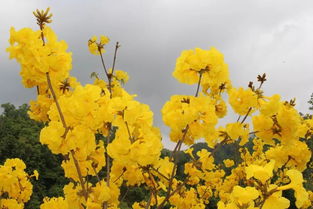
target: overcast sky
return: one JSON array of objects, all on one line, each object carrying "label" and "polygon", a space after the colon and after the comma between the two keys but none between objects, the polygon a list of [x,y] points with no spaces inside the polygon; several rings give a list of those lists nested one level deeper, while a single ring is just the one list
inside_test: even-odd
[{"label": "overcast sky", "polygon": [[55,30],[59,38],[65,40],[69,46],[69,50],[73,52],[73,70],[70,72],[84,84],[92,81],[88,76],[94,71],[102,73],[99,57],[89,54],[87,47],[87,40],[94,35],[108,35],[112,42],[107,46],[106,62],[110,66],[115,42],[119,41],[122,46],[118,54],[117,68],[128,72],[130,76],[130,81],[125,87],[129,92],[138,94],[138,100],[149,105],[155,114],[155,124],[165,133],[169,132],[162,124],[160,111],[164,103],[174,94],[194,94],[196,86],[188,86],[177,82],[171,75],[177,58],[183,50],[197,47],[208,49],[213,46],[222,52],[229,67],[230,73],[234,86],[247,86],[248,82],[254,80],[258,74],[264,73],[268,74],[268,81],[264,84],[265,95],[280,94],[286,100],[296,97],[298,110],[304,113],[308,112],[308,101],[313,90],[313,1],[309,0],[261,0],[146,0],[30,0],[0,0],[0,104],[8,102],[19,105],[35,98],[35,89],[23,89],[19,75],[20,67],[14,60],[9,60],[5,50],[8,46],[9,30],[12,25],[18,30],[25,27],[37,28],[32,12],[36,9],[43,9],[50,7],[53,14],[53,22],[50,26]]}]

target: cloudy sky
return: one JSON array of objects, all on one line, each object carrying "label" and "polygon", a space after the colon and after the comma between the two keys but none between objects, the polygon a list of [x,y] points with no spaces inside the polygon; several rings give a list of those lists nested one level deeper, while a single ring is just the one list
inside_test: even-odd
[{"label": "cloudy sky", "polygon": [[110,37],[111,42],[107,47],[106,62],[110,65],[115,42],[119,41],[122,45],[118,55],[117,68],[128,72],[131,78],[126,87],[129,92],[138,94],[138,100],[149,105],[155,114],[155,122],[165,134],[169,131],[163,126],[160,113],[162,106],[172,94],[194,94],[196,87],[178,83],[171,75],[175,65],[175,60],[180,54],[182,50],[198,47],[208,50],[212,45],[223,53],[228,64],[234,86],[245,86],[259,74],[264,73],[268,74],[268,80],[264,86],[265,94],[270,95],[278,92],[286,100],[296,97],[298,110],[302,112],[308,112],[308,106],[307,101],[313,91],[313,1],[307,0],[298,1],[293,0],[188,0],[51,0],[0,0],[0,104],[8,102],[19,105],[34,99],[35,89],[23,89],[19,75],[19,65],[13,60],[9,60],[5,50],[8,46],[9,30],[12,25],[18,30],[25,27],[37,28],[32,12],[37,8],[44,9],[50,6],[54,17],[51,26],[56,32],[60,39],[66,40],[69,45],[69,50],[73,52],[73,66],[72,75],[76,76],[82,83],[92,82],[89,76],[91,72],[102,72],[99,57],[90,55],[87,48],[87,41],[91,36],[104,34]]}]

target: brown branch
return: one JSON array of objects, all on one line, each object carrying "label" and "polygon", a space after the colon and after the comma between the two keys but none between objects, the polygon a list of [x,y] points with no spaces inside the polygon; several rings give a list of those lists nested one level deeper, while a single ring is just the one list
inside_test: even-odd
[{"label": "brown branch", "polygon": [[150,168],[162,177],[166,179],[167,180],[169,180],[169,178],[167,177],[155,168],[152,166]]},{"label": "brown branch", "polygon": [[174,160],[174,166],[172,170],[171,175],[169,179],[169,185],[165,199],[164,199],[158,208],[159,209],[163,208],[163,207],[166,202],[171,196],[172,195],[171,192],[172,188],[173,180],[175,176],[175,172],[177,168],[177,163],[175,161],[177,152],[179,152],[181,147],[181,145],[185,139],[186,136],[189,129],[189,125],[187,125],[185,131],[184,129],[184,134],[181,140],[180,140],[181,142],[179,143],[179,140],[177,144],[179,144],[177,147],[177,148],[174,154],[173,155],[175,159]]},{"label": "brown branch", "polygon": [[[153,188],[151,191],[151,195],[152,196],[153,193],[156,203],[156,205],[158,204],[157,197],[157,192],[158,192],[157,188],[155,184],[155,180],[153,176],[148,169],[148,173],[150,178],[152,182]],[[150,199],[148,202],[146,207],[149,207],[151,202],[150,201],[151,201],[151,197],[150,198]]]},{"label": "brown branch", "polygon": [[122,201],[124,200],[126,196],[129,191],[130,187],[127,187],[127,189],[125,193],[121,199],[120,202],[124,202]]},{"label": "brown branch", "polygon": [[[110,184],[110,158],[107,152],[106,151],[107,158],[106,156],[107,163],[106,161],[107,169],[107,180],[106,178],[107,182],[107,185],[109,188]],[[109,137],[106,138],[107,145],[108,147],[109,141]]]},{"label": "brown branch", "polygon": [[277,192],[279,192],[279,190],[277,190],[276,188],[271,190],[270,191],[265,193],[264,195],[263,193],[263,199],[258,207],[260,207],[260,209],[262,209],[266,200],[273,194]]},{"label": "brown branch", "polygon": [[131,135],[129,127],[127,121],[124,120],[127,130],[129,137],[129,138],[132,144],[134,141],[134,140],[132,136]]},{"label": "brown branch", "polygon": [[112,67],[112,74],[113,74],[115,67],[116,59],[117,55],[117,51],[119,47],[120,47],[119,42],[116,42],[114,55]]},{"label": "brown branch", "polygon": [[149,198],[145,207],[145,209],[149,209],[150,203],[151,205],[152,194],[152,192],[149,196]]},{"label": "brown branch", "polygon": [[248,110],[248,111],[245,116],[241,122],[242,125],[246,119],[251,111],[252,109],[252,108],[251,106]]},{"label": "brown branch", "polygon": [[106,75],[108,75],[108,72],[105,65],[103,57],[101,50],[101,49],[98,48],[99,53],[101,58],[102,65],[104,69]]},{"label": "brown branch", "polygon": [[92,163],[92,167],[95,174],[97,178],[98,182],[100,182],[100,179],[95,167],[95,165],[94,167]]},{"label": "brown branch", "polygon": [[73,158],[74,162],[74,164],[76,168],[78,174],[79,180],[81,184],[82,189],[83,191],[82,190],[85,199],[87,202],[88,196],[88,195],[85,185],[85,181],[84,183],[83,178],[82,176],[80,167],[78,162],[77,159],[76,159],[74,154],[75,154],[73,150],[71,150],[71,154]]},{"label": "brown branch", "polygon": [[195,95],[195,97],[197,97],[199,92],[201,80],[202,78],[202,73],[200,73],[199,80],[198,79],[197,89]]},{"label": "brown branch", "polygon": [[[177,168],[177,162],[175,162],[177,153],[180,151],[182,144],[184,141],[186,137],[187,133],[189,129],[189,125],[187,124],[185,129],[183,130],[184,132],[182,139],[178,141],[175,147],[171,156],[170,160],[171,162],[174,157],[174,166],[172,170],[171,175],[169,179],[169,185],[167,193],[165,198],[158,208],[159,209],[161,209],[168,200],[173,194],[171,192],[172,188],[173,180],[175,176],[175,172]],[[195,97],[198,97],[198,95],[202,78],[202,72],[200,72],[200,74],[199,78],[195,95]]]},{"label": "brown branch", "polygon": [[166,196],[162,203],[161,202],[160,206],[157,207],[157,209],[162,209],[164,205],[169,199],[169,198],[177,192],[185,185],[188,180],[188,178],[189,177],[185,178],[184,182],[183,182],[177,186],[175,190],[171,193],[170,194],[169,196]]},{"label": "brown branch", "polygon": [[114,183],[120,179],[126,171],[126,168],[124,166],[123,171],[113,182]]},{"label": "brown branch", "polygon": [[48,86],[51,93],[53,97],[54,101],[56,104],[57,109],[61,120],[63,125],[64,129],[67,130],[67,126],[65,121],[64,116],[61,110],[61,107],[60,106],[57,98],[52,85],[50,77],[49,72],[47,72],[46,75]]},{"label": "brown branch", "polygon": [[179,140],[176,145],[173,151],[169,160],[171,163],[173,161],[174,155],[175,154],[177,150],[180,145],[181,142],[182,144],[181,140]]},{"label": "brown branch", "polygon": [[206,194],[209,188],[209,186],[207,186],[204,191],[204,192],[200,198],[198,199],[200,199],[204,198],[205,194]]},{"label": "brown branch", "polygon": [[40,90],[38,85],[36,86],[37,94],[38,95],[40,95]]}]

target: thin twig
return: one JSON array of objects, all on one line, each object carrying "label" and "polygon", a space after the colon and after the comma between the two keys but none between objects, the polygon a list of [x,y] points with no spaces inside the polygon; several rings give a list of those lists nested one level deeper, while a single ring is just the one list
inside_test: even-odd
[{"label": "thin twig", "polygon": [[252,109],[252,108],[251,106],[245,116],[241,122],[242,125],[246,119],[251,111]]},{"label": "thin twig", "polygon": [[134,140],[132,136],[131,135],[128,123],[126,123],[128,122],[124,120],[127,130],[129,137],[129,138],[132,144],[134,141]]},{"label": "thin twig", "polygon": [[40,94],[40,90],[38,84],[36,87],[37,93],[38,96]]},{"label": "thin twig", "polygon": [[126,171],[126,169],[123,169],[123,172],[112,182],[114,183],[120,179]]},{"label": "thin twig", "polygon": [[198,79],[197,89],[195,95],[195,97],[197,97],[199,92],[201,80],[202,78],[202,73],[200,73],[199,80]]},{"label": "thin twig", "polygon": [[149,209],[149,207],[151,203],[152,195],[152,191],[151,194],[150,193],[149,198],[145,207],[145,209]]},{"label": "thin twig", "polygon": [[152,166],[150,168],[162,177],[166,179],[167,180],[169,180],[169,178],[167,177],[155,168]]},{"label": "thin twig", "polygon": [[79,164],[77,160],[74,155],[75,154],[73,150],[71,150],[71,154],[73,158],[74,164],[76,168],[78,174],[79,180],[80,181],[83,192],[84,197],[87,202],[88,196],[88,195],[87,191],[85,187],[85,181],[84,183],[80,168]]},{"label": "thin twig", "polygon": [[[107,158],[107,163],[106,161],[107,167],[107,180],[106,178],[107,182],[107,185],[109,188],[110,184],[110,158],[108,154],[106,152]],[[106,138],[107,145],[108,147],[109,141],[109,137]]]},{"label": "thin twig", "polygon": [[92,165],[93,170],[95,174],[98,181],[99,183],[100,181],[100,179],[95,167]]},{"label": "thin twig", "polygon": [[[173,181],[175,174],[175,172],[177,168],[177,162],[175,162],[177,153],[180,151],[182,144],[184,141],[187,135],[187,133],[189,129],[189,125],[186,125],[186,129],[185,127],[184,132],[182,139],[178,141],[171,156],[170,161],[174,159],[174,166],[172,170],[171,175],[169,179],[169,185],[167,193],[165,198],[160,205],[159,207],[158,205],[158,209],[161,209],[168,200],[173,194],[171,193]],[[195,95],[195,97],[198,97],[200,86],[202,78],[202,73],[200,72],[199,78]]]},{"label": "thin twig", "polygon": [[181,140],[179,140],[176,145],[170,157],[169,161],[172,162],[174,157],[174,155],[176,152],[181,142]]},{"label": "thin twig", "polygon": [[[157,188],[155,184],[155,180],[153,176],[148,169],[148,173],[151,180],[152,182],[153,188],[154,189],[150,192],[153,193],[156,203],[156,205],[158,204],[157,199],[157,192],[158,192]],[[150,202],[151,200],[151,198],[149,202],[148,200],[147,206],[149,207],[151,202]]]},{"label": "thin twig", "polygon": [[127,187],[127,189],[125,193],[121,199],[120,202],[124,202],[122,201],[124,200],[126,196],[129,191],[130,187]]},{"label": "thin twig", "polygon": [[162,209],[164,205],[169,199],[169,198],[177,192],[187,183],[188,179],[188,178],[189,177],[185,178],[184,182],[178,185],[175,190],[171,193],[170,194],[169,196],[166,196],[162,203],[160,204],[161,205],[156,208],[158,209]]},{"label": "thin twig", "polygon": [[108,75],[108,74],[104,61],[102,53],[100,49],[98,49],[98,50],[100,54],[102,65],[104,69],[106,75]]},{"label": "thin twig", "polygon": [[61,110],[61,107],[60,106],[57,98],[52,85],[50,77],[49,72],[47,72],[46,75],[48,85],[51,93],[56,104],[57,109],[59,113],[59,115],[61,119],[63,126],[66,131],[67,127],[64,117],[64,116]]},{"label": "thin twig", "polygon": [[166,196],[164,200],[162,202],[158,207],[158,209],[164,208],[163,207],[166,202],[170,197],[172,195],[171,193],[173,181],[175,174],[175,172],[177,168],[177,162],[175,162],[177,152],[179,152],[181,147],[181,145],[185,139],[186,136],[189,129],[189,125],[187,125],[185,131],[184,129],[184,134],[181,140],[180,139],[181,143],[178,142],[177,144],[179,144],[174,154],[174,166],[172,170],[171,175],[169,179],[169,185]]},{"label": "thin twig", "polygon": [[119,47],[119,42],[116,42],[115,50],[114,55],[112,67],[112,74],[113,74],[115,67],[116,59],[117,55],[117,51],[120,46]]}]

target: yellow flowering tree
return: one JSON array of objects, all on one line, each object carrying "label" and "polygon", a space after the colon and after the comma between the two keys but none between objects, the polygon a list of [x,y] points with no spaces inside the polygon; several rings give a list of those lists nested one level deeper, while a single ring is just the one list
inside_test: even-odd
[{"label": "yellow flowering tree", "polygon": [[[195,95],[174,95],[162,108],[163,121],[170,129],[170,138],[176,145],[171,156],[163,158],[159,157],[163,147],[160,132],[153,124],[153,114],[148,106],[139,102],[122,87],[129,78],[127,73],[116,69],[117,54],[120,44],[116,43],[112,67],[107,67],[104,60],[105,46],[110,41],[106,36],[92,37],[88,42],[89,51],[99,57],[103,70],[101,74],[93,73],[94,80],[92,84],[82,85],[70,74],[72,58],[65,41],[59,41],[52,29],[47,26],[52,16],[48,10],[34,12],[40,30],[26,28],[19,30],[11,29],[10,46],[7,50],[12,58],[16,59],[21,65],[22,84],[27,88],[35,87],[37,91],[37,100],[31,101],[29,114],[31,118],[46,123],[40,134],[40,142],[45,145],[55,154],[61,154],[63,158],[62,166],[66,177],[70,179],[70,183],[63,187],[64,197],[46,197],[40,207],[42,209],[109,209],[120,208],[122,186],[133,187],[145,187],[149,193],[145,199],[130,206],[135,209],[154,208],[203,209],[217,199],[217,209],[268,209],[273,208],[282,209],[289,208],[290,200],[283,196],[283,191],[294,190],[296,208],[309,208],[313,201],[313,193],[304,186],[303,172],[307,169],[312,153],[305,141],[311,140],[313,129],[313,120],[309,118],[305,119],[294,109],[295,101],[282,101],[279,95],[266,96],[261,87],[267,79],[265,74],[257,76],[258,86],[251,81],[247,88],[232,86],[227,65],[221,52],[214,48],[207,50],[198,48],[184,51],[177,60],[173,76],[180,82],[191,85],[196,84]],[[31,185],[24,179],[28,176],[22,171],[26,166],[21,162],[13,168],[9,161],[0,170],[0,175],[14,175],[5,184],[1,183],[0,207],[5,208],[23,208],[23,203],[29,199],[31,192]],[[185,150],[191,160],[184,165],[184,179],[177,178],[177,157],[183,144],[190,147],[203,138],[210,149],[203,149],[195,153],[192,148]],[[221,147],[231,144],[236,145],[241,159],[223,159],[222,163],[217,163],[216,154]],[[224,126],[218,125],[230,106],[237,115],[239,119]],[[17,183],[11,183],[15,177]]]}]

